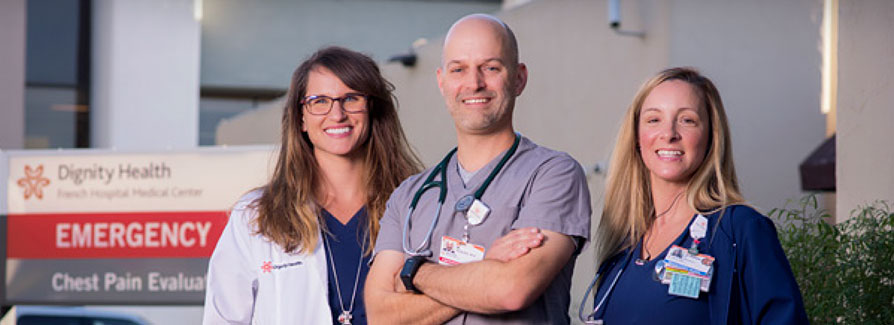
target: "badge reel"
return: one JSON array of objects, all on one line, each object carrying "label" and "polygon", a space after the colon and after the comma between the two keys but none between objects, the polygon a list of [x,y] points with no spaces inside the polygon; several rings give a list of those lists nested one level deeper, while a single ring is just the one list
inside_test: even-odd
[{"label": "badge reel", "polygon": [[467,222],[464,226],[463,242],[469,242],[469,226],[475,226],[482,223],[490,213],[490,208],[480,200],[475,198],[473,195],[466,195],[458,200],[455,206],[455,212],[464,213],[466,218]]},{"label": "badge reel", "polygon": [[449,236],[442,236],[441,243],[441,251],[439,255],[439,263],[443,265],[454,265],[483,260],[485,251],[485,247],[470,243],[469,232],[469,225],[473,226],[482,223],[491,210],[483,203],[470,194],[459,199],[455,206],[455,212],[464,213],[467,221],[464,226],[464,232],[461,240],[453,238]]}]

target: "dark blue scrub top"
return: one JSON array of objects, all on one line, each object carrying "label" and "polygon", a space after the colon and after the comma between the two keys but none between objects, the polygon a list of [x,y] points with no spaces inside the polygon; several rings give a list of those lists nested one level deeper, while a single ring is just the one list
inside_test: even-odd
[{"label": "dark blue scrub top", "polygon": [[[603,319],[605,325],[626,324],[707,324],[709,320],[709,307],[707,299],[707,293],[701,292],[698,299],[678,296],[668,294],[669,285],[662,284],[657,278],[655,271],[655,267],[658,261],[663,260],[667,252],[667,248],[658,256],[654,257],[642,265],[637,265],[635,261],[642,253],[642,239],[633,253],[632,258],[628,259],[628,251],[623,252],[611,259],[608,263],[616,263],[603,276],[595,299],[594,306],[605,296],[605,291],[623,266],[624,270],[611,293],[607,298],[600,311],[596,313],[595,319]],[[689,234],[689,225],[686,228],[671,245],[675,244],[689,249],[693,241]],[[704,251],[705,239],[699,245],[699,251]],[[690,225],[695,218],[690,219]]]},{"label": "dark blue scrub top", "polygon": [[[334,260],[336,272],[338,276],[338,282],[342,296],[341,301],[346,309],[350,309],[351,298],[355,290],[354,285],[357,274],[358,260],[362,252],[360,247],[364,247],[365,226],[367,221],[367,215],[366,208],[362,208],[344,225],[327,211],[322,211],[326,226],[331,235],[322,234],[328,236],[328,242],[334,258],[327,257],[328,285],[328,298],[333,324],[338,324],[338,318],[342,312],[334,275],[330,263]],[[366,255],[360,264],[361,269],[359,281],[357,285],[354,306],[352,312],[351,324],[367,324],[367,320],[363,296],[364,283],[369,270],[369,261],[371,256]]]}]

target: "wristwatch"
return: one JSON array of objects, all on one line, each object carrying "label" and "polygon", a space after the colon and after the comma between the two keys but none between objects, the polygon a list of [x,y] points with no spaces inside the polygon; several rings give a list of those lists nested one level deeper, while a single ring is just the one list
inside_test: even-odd
[{"label": "wristwatch", "polygon": [[420,266],[426,262],[426,257],[422,256],[413,256],[406,259],[405,263],[400,273],[400,277],[406,289],[415,293],[421,293],[413,284],[413,280]]}]

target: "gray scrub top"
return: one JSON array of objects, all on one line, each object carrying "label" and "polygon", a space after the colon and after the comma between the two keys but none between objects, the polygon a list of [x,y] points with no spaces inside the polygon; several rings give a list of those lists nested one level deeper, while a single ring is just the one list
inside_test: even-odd
[{"label": "gray scrub top", "polygon": [[[581,246],[589,239],[591,207],[589,191],[584,173],[580,165],[568,154],[541,147],[523,136],[517,150],[486,190],[481,199],[491,210],[489,216],[479,225],[469,227],[470,242],[488,249],[494,241],[514,229],[528,227],[536,227],[572,236]],[[577,254],[575,254],[539,298],[530,306],[519,311],[495,315],[464,313],[450,320],[447,324],[567,324],[570,320],[568,314],[572,273]],[[441,238],[446,235],[461,240],[466,219],[463,214],[453,212],[457,200],[476,191],[499,162],[502,154],[480,169],[465,185],[459,175],[456,156],[452,157],[447,166],[447,194],[439,221],[433,232],[429,247],[435,254],[428,261],[436,263],[441,249]],[[405,180],[389,198],[375,247],[375,253],[386,250],[402,252],[402,227],[413,196],[434,168],[429,169]],[[410,243],[413,250],[422,243],[437,209],[438,188],[431,188],[421,197],[411,219],[410,232]]]}]

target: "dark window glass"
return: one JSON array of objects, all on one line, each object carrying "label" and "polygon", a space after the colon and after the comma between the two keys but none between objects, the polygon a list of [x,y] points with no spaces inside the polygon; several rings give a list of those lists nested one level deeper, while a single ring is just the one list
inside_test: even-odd
[{"label": "dark window glass", "polygon": [[17,319],[17,323],[20,325],[82,325],[83,318],[79,317],[69,316],[23,316]]},{"label": "dark window glass", "polygon": [[136,322],[124,319],[120,319],[101,317],[62,316],[44,316],[29,315],[20,317],[17,321],[19,325],[141,325]]},{"label": "dark window glass", "polygon": [[27,0],[26,51],[25,124],[25,148],[69,148],[89,146],[89,80],[90,0]]},{"label": "dark window glass", "polygon": [[103,318],[89,318],[87,323],[85,324],[90,325],[139,325],[138,323],[128,320],[121,319]]}]

